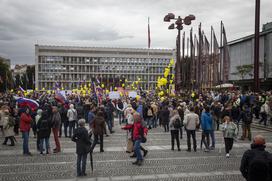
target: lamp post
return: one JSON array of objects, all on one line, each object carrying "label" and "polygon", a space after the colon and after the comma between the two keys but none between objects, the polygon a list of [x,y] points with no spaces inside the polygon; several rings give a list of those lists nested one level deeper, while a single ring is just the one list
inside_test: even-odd
[{"label": "lamp post", "polygon": [[[167,28],[171,30],[176,28],[178,30],[178,33],[176,41],[176,50],[177,48],[175,71],[175,88],[176,90],[180,90],[181,83],[182,77],[181,78],[182,72],[181,62],[180,55],[180,30],[184,29],[183,28],[183,24],[188,25],[190,25],[192,20],[195,20],[195,16],[193,15],[189,15],[184,18],[181,18],[179,15],[178,18],[175,18],[175,15],[172,13],[168,13],[164,18],[164,22],[169,22],[172,20],[176,20],[175,23],[173,23]],[[175,26],[176,24],[176,27]]]}]

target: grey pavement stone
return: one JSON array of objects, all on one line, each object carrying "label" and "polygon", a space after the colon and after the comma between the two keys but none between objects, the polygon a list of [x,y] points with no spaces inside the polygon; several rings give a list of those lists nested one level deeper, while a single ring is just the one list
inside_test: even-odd
[{"label": "grey pavement stone", "polygon": [[132,180],[143,180],[152,179],[156,179],[156,175],[138,175],[136,176],[132,176]]},{"label": "grey pavement stone", "polygon": [[115,177],[111,177],[111,181],[121,181],[132,180],[132,177],[130,176],[117,176]]},{"label": "grey pavement stone", "polygon": [[[195,152],[186,152],[187,147],[185,138],[181,140],[181,152],[170,150],[170,133],[164,133],[162,128],[153,129],[148,132],[148,142],[142,145],[150,151],[144,161],[143,166],[139,167],[131,164],[135,159],[128,158],[130,154],[125,153],[126,145],[126,132],[121,130],[117,124],[113,129],[117,132],[105,138],[105,153],[98,153],[99,145],[95,150],[93,155],[94,161],[94,172],[90,172],[90,165],[88,159],[87,170],[87,177],[75,178],[76,166],[75,144],[69,138],[61,138],[62,152],[58,154],[50,154],[42,157],[35,149],[36,144],[36,140],[31,136],[29,144],[31,150],[34,155],[31,157],[22,156],[22,139],[17,136],[17,142],[15,147],[11,147],[0,145],[0,181],[29,181],[44,180],[71,181],[78,180],[82,181],[113,180],[156,180],[166,180],[202,181],[206,180],[211,181],[239,181],[243,179],[239,171],[241,157],[245,150],[250,149],[250,141],[239,141],[235,142],[230,159],[225,158],[224,148],[222,134],[220,131],[215,132],[216,138],[216,150],[206,153],[199,149]],[[257,130],[253,128],[253,135],[260,133],[267,137],[267,149],[272,151],[272,143],[271,132]],[[199,147],[200,142],[201,132],[197,132],[197,143]],[[54,141],[52,136],[50,139],[51,148],[54,148]],[[0,143],[4,137],[0,136]]]}]

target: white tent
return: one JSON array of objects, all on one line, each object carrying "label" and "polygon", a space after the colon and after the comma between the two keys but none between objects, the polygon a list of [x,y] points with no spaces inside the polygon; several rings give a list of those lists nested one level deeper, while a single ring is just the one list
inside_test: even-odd
[{"label": "white tent", "polygon": [[215,86],[215,88],[230,88],[234,87],[234,85],[229,83],[224,83],[226,84],[223,84]]}]

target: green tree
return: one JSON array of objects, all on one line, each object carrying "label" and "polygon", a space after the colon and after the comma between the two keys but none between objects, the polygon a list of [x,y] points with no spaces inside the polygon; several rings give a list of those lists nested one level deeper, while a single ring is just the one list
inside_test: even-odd
[{"label": "green tree", "polygon": [[35,66],[28,66],[26,70],[26,74],[27,86],[28,89],[33,89],[35,88],[34,83],[34,79],[33,81],[35,74]]},{"label": "green tree", "polygon": [[247,75],[251,77],[253,76],[253,71],[252,73],[254,66],[253,64],[246,64],[244,65],[236,66],[236,68],[237,72],[232,73],[232,75],[237,75],[243,80]]},{"label": "green tree", "polygon": [[9,66],[6,64],[0,59],[0,92],[3,92],[7,90],[12,87],[12,81],[13,83],[11,73],[9,69]]}]

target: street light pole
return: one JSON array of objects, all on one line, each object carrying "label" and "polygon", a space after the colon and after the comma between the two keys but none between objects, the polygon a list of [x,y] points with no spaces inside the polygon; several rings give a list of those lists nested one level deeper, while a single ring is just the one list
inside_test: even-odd
[{"label": "street light pole", "polygon": [[[195,20],[195,16],[193,15],[189,15],[182,19],[179,15],[178,18],[175,18],[175,16],[173,13],[169,13],[164,17],[164,21],[166,22],[170,22],[170,20],[176,20],[174,24],[173,22],[168,28],[169,29],[175,29],[175,27],[178,31],[178,33],[176,43],[176,49],[177,54],[176,57],[175,74],[175,88],[176,90],[180,90],[181,83],[182,77],[182,68],[180,50],[180,32],[183,28],[183,24],[188,25],[190,25],[192,20]],[[176,24],[176,28],[175,26]]]},{"label": "street light pole", "polygon": [[254,88],[256,92],[259,92],[260,88],[259,71],[259,36],[260,18],[260,0],[256,0],[255,15],[255,30],[254,47]]}]

